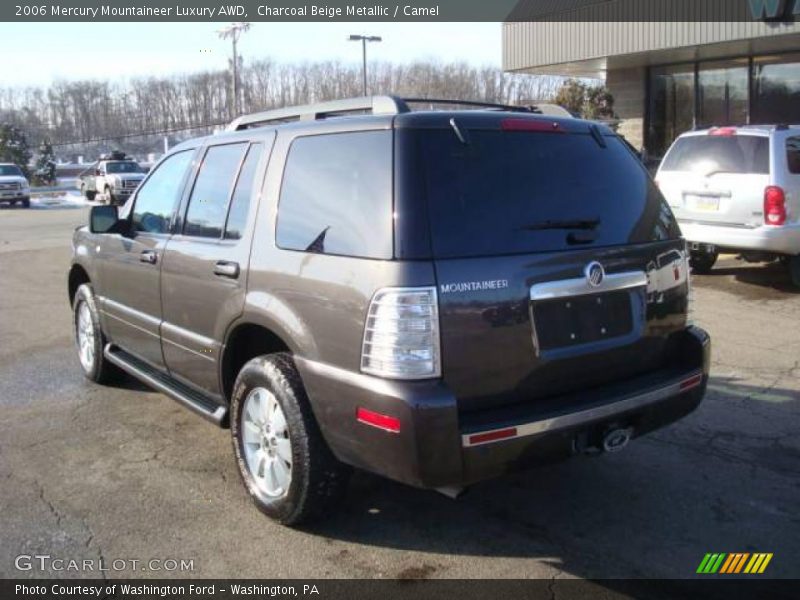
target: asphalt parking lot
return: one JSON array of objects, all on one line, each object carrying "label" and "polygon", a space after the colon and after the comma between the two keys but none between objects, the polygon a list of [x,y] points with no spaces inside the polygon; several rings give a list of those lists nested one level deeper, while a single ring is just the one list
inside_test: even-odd
[{"label": "asphalt parking lot", "polygon": [[706,552],[774,552],[768,575],[797,578],[800,549],[800,298],[779,266],[765,267],[724,259],[712,275],[695,278],[695,320],[711,332],[714,342],[712,379],[705,403],[685,420],[631,444],[625,452],[596,458],[585,458],[481,484],[457,501],[359,473],[353,479],[344,509],[328,522],[298,532],[271,523],[250,504],[239,482],[227,430],[217,429],[168,399],[129,380],[114,389],[95,386],[83,379],[73,351],[66,281],[71,231],[88,218],[86,209],[40,210],[0,209],[0,508],[0,577],[80,576],[75,572],[18,571],[13,564],[19,554],[47,554],[60,558],[118,560],[193,559],[192,572],[120,571],[109,575],[226,577],[573,578],[690,578]]}]

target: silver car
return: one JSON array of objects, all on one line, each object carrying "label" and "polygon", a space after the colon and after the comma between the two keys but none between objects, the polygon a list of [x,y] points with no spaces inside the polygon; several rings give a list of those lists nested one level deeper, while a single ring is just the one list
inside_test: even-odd
[{"label": "silver car", "polygon": [[737,127],[720,127],[685,133],[676,140],[661,163],[656,180],[679,222],[683,234],[689,243],[693,269],[700,273],[710,271],[721,251],[736,253],[749,262],[763,262],[780,260],[788,266],[794,284],[800,287],[800,126],[760,125]]}]

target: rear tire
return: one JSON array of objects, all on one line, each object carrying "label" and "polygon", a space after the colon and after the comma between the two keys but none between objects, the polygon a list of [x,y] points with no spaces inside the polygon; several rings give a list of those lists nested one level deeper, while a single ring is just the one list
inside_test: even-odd
[{"label": "rear tire", "polygon": [[690,262],[693,272],[700,274],[706,274],[710,273],[718,258],[718,252],[709,253],[707,252],[692,252],[690,256]]},{"label": "rear tire", "polygon": [[80,364],[84,374],[91,381],[102,384],[111,383],[120,377],[121,371],[114,365],[107,361],[103,353],[107,341],[102,331],[94,294],[90,284],[82,284],[76,291],[73,301],[73,323],[76,347]]},{"label": "rear tire", "polygon": [[788,269],[792,283],[796,287],[800,288],[800,255],[788,257],[787,264]]},{"label": "rear tire", "polygon": [[293,526],[316,519],[328,513],[336,506],[346,490],[350,469],[336,459],[323,439],[298,372],[290,355],[285,352],[256,357],[244,365],[235,382],[231,405],[231,430],[235,456],[241,478],[253,501],[261,511],[281,524]]}]

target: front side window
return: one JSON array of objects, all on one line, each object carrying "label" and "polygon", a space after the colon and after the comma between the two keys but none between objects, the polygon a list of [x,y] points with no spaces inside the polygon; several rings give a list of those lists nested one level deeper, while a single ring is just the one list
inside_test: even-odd
[{"label": "front side window", "polygon": [[184,235],[216,238],[221,238],[228,205],[236,175],[247,147],[247,142],[209,147],[201,165],[189,202],[184,229]]},{"label": "front side window", "polygon": [[392,257],[392,134],[389,130],[360,132],[300,137],[293,142],[287,159],[280,199],[276,234],[278,246],[285,249],[359,257],[388,259]]},{"label": "front side window", "polygon": [[179,198],[185,176],[191,162],[194,150],[186,150],[172,155],[163,161],[144,184],[139,188],[134,205],[132,219],[134,231],[150,233],[166,233],[169,228],[170,220],[176,204]]},{"label": "front side window", "polygon": [[793,174],[800,174],[800,137],[787,138],[787,158],[789,171]]}]

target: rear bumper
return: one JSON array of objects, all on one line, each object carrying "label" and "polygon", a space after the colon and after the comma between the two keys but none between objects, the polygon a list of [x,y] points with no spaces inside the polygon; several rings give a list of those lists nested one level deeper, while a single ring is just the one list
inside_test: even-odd
[{"label": "rear bumper", "polygon": [[[559,398],[547,408],[518,407],[464,416],[459,413],[456,399],[442,381],[416,382],[387,381],[298,358],[297,363],[323,434],[335,455],[343,462],[415,486],[429,488],[465,485],[535,464],[565,458],[597,443],[610,428],[631,427],[635,437],[671,423],[695,409],[703,399],[710,365],[710,340],[705,331],[691,327],[683,334],[680,365],[641,378],[570,397]],[[358,407],[393,416],[400,420],[400,432],[393,433],[358,422],[355,417]]]},{"label": "rear bumper", "polygon": [[687,241],[714,245],[724,250],[741,251],[762,251],[790,255],[800,254],[800,224],[787,225],[774,227],[766,226],[751,228],[717,225],[692,221],[679,220],[680,227],[684,237]]}]

